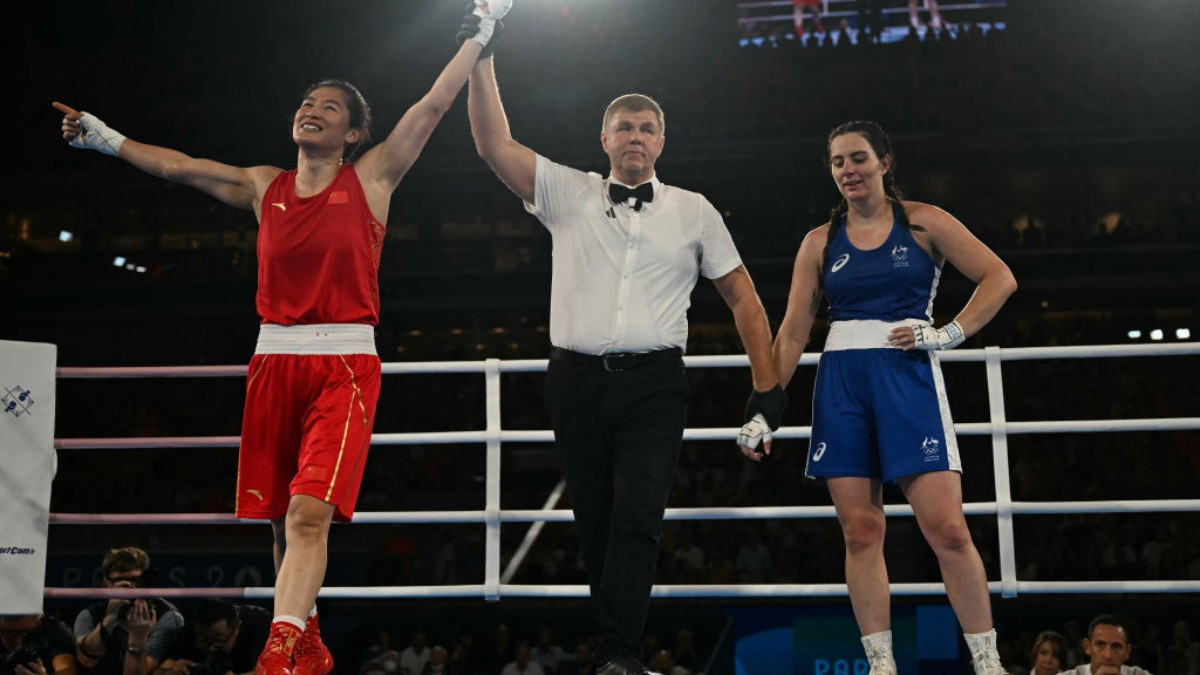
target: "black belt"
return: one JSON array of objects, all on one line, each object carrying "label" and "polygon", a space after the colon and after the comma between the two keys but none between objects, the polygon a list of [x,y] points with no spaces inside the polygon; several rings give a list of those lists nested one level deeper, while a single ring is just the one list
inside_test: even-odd
[{"label": "black belt", "polygon": [[617,353],[601,355],[594,355],[586,354],[556,347],[551,347],[550,360],[603,369],[609,372],[620,372],[637,368],[651,363],[673,359],[677,360],[682,358],[682,350],[677,347],[642,353]]}]

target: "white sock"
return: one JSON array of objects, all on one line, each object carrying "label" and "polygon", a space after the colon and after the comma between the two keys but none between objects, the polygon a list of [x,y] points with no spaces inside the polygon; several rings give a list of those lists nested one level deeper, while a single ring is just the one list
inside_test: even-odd
[{"label": "white sock", "polygon": [[993,652],[997,652],[997,638],[995,629],[994,628],[986,632],[975,634],[963,634],[971,654],[973,658],[982,653]]},{"label": "white sock", "polygon": [[872,647],[876,649],[882,649],[890,653],[892,650],[892,630],[883,631],[862,636],[861,641],[865,647]]},{"label": "white sock", "polygon": [[287,623],[293,625],[301,631],[305,631],[306,624],[306,620],[290,615],[277,615],[272,618],[272,623]]},{"label": "white sock", "polygon": [[884,659],[890,666],[892,674],[896,672],[896,667],[892,649],[892,631],[888,630],[862,636],[861,640],[869,662],[873,665]]}]

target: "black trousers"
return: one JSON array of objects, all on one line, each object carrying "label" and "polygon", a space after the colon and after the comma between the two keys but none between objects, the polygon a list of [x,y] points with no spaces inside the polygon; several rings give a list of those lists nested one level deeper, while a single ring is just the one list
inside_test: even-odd
[{"label": "black trousers", "polygon": [[868,32],[877,39],[883,30],[884,24],[882,16],[881,0],[857,0],[859,30]]},{"label": "black trousers", "polygon": [[555,349],[551,356],[544,392],[555,435],[555,449],[568,485],[580,549],[587,570],[594,614],[598,625],[597,664],[620,655],[638,658],[660,546],[662,519],[678,461],[686,419],[689,386],[680,351],[663,352],[631,365],[619,358],[604,362],[601,358]]}]

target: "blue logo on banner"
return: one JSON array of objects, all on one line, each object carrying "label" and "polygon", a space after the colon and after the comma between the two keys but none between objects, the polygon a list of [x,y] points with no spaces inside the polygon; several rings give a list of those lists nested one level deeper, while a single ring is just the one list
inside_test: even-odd
[{"label": "blue logo on banner", "polygon": [[23,414],[31,413],[30,408],[33,406],[34,402],[30,391],[19,386],[12,388],[5,388],[5,394],[0,400],[0,408],[3,408],[4,412],[13,414],[15,417],[19,417]]}]

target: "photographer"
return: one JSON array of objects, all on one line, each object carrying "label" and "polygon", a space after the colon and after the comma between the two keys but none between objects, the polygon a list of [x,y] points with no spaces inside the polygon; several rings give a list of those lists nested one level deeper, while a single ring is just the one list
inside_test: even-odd
[{"label": "photographer", "polygon": [[62,621],[39,614],[35,615],[0,616],[0,675],[77,675],[74,640],[69,628]]},{"label": "photographer", "polygon": [[237,605],[224,599],[207,599],[201,601],[194,612],[189,614],[189,630],[180,631],[168,650],[166,659],[153,675],[220,675],[249,673],[255,670],[256,659],[266,643],[272,616],[265,608],[251,605]]},{"label": "photographer", "polygon": [[[183,618],[173,605],[160,598],[140,599],[112,599],[96,603],[81,611],[75,621],[76,655],[85,673],[99,675],[147,675],[157,668],[177,630],[183,626]],[[104,588],[136,588],[145,582],[150,563],[148,555],[138,547],[111,549],[105,556],[101,567]]]}]

